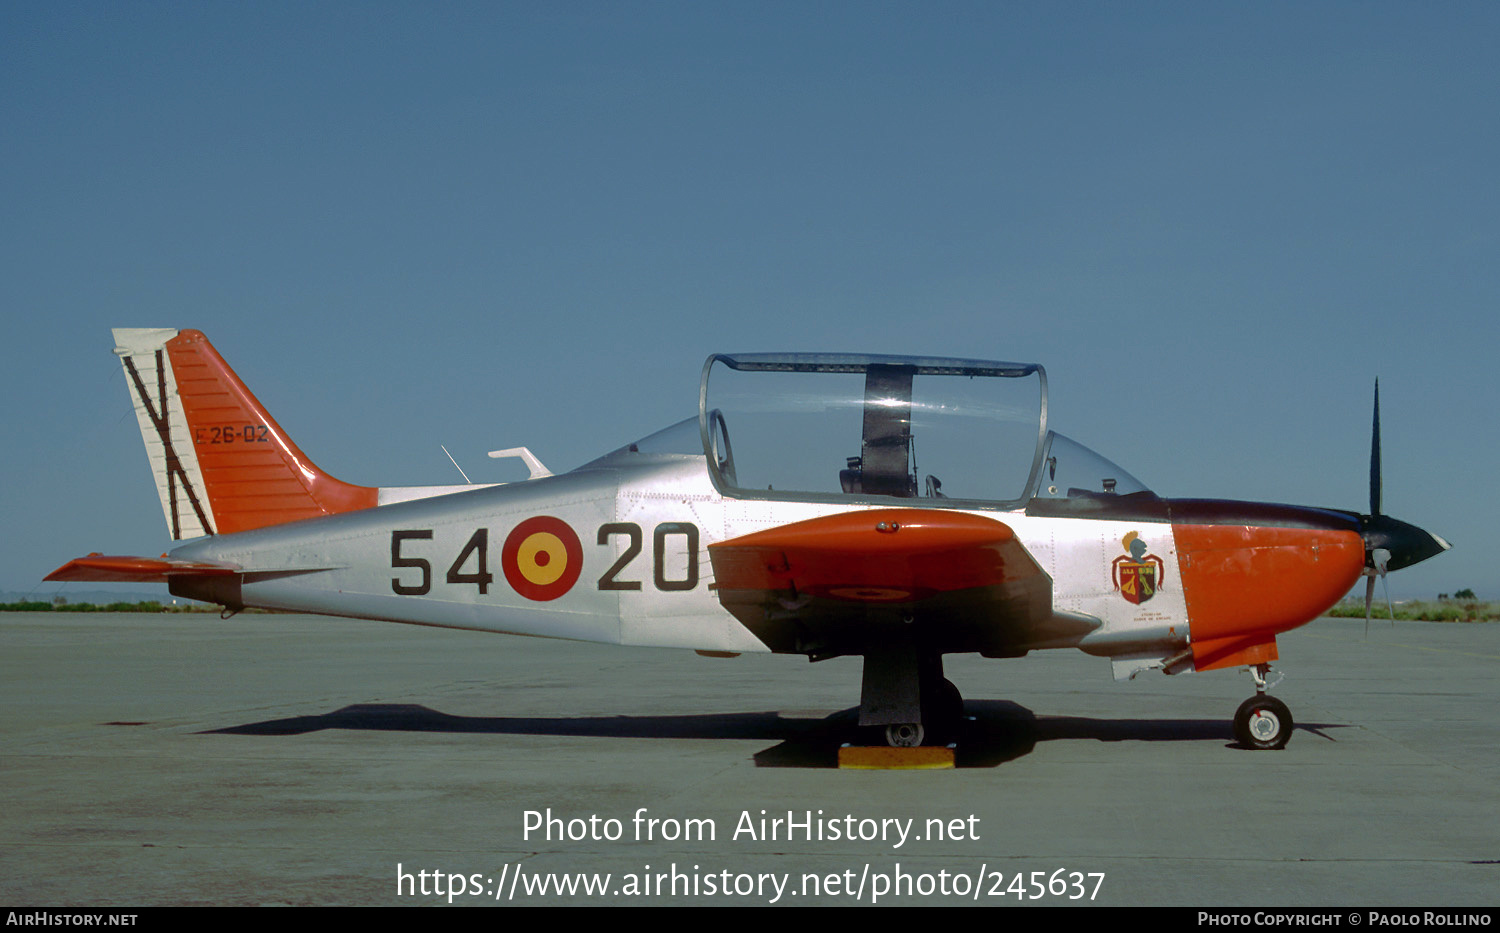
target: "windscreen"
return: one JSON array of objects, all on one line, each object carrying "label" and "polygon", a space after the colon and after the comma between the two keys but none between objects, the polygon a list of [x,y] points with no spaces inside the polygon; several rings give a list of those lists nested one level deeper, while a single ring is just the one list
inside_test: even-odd
[{"label": "windscreen", "polygon": [[1148,493],[1148,488],[1140,481],[1113,462],[1090,449],[1056,432],[1049,432],[1037,498],[1096,498]]}]

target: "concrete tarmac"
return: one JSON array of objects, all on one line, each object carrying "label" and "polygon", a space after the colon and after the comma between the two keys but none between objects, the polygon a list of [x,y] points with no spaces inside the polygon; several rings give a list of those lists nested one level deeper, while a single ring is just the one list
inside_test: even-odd
[{"label": "concrete tarmac", "polygon": [[[27,906],[541,904],[883,904],[1496,907],[1500,886],[1500,624],[1373,623],[1325,619],[1280,638],[1283,680],[1272,692],[1290,705],[1298,729],[1284,752],[1253,752],[1235,747],[1229,718],[1254,687],[1242,671],[1112,682],[1109,663],[1074,652],[1045,652],[1009,662],[950,656],[947,674],[964,692],[969,717],[956,771],[859,772],[834,769],[838,743],[848,740],[859,693],[860,661],[748,655],[730,659],[304,616],[5,614],[0,622],[0,903]],[[556,888],[598,881],[606,894]]]}]

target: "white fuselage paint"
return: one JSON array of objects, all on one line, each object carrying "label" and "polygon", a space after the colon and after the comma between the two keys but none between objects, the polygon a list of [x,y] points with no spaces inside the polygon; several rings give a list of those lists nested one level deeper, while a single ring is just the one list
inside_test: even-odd
[{"label": "white fuselage paint", "polygon": [[[244,605],[446,627],[620,644],[730,652],[768,651],[765,645],[719,605],[707,545],[791,522],[855,510],[929,506],[933,500],[810,502],[725,497],[713,486],[704,458],[673,455],[641,456],[642,462],[445,495],[192,542],[173,551],[173,558],[230,561],[247,571],[242,590]],[[1171,524],[1030,516],[1021,511],[963,509],[1007,524],[1053,583],[1053,609],[1095,617],[1103,624],[1084,637],[1024,648],[1078,647],[1100,655],[1162,657],[1187,643],[1187,617]],[[501,554],[508,534],[522,522],[540,514],[561,520],[577,534],[583,562],[575,583],[557,598],[540,602],[522,597],[507,580]],[[1137,605],[1115,588],[1110,569],[1128,551],[1124,540],[1131,531],[1143,540],[1162,570],[1153,596]],[[486,562],[481,566],[477,550],[464,551],[480,528],[487,534]],[[686,525],[696,528],[696,554],[688,555]],[[418,532],[399,541],[399,566],[392,538],[398,532]],[[492,576],[480,593],[479,573]]]}]

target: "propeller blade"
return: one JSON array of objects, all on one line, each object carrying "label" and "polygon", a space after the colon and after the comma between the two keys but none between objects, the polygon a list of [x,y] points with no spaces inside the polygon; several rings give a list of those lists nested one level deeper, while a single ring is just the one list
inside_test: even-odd
[{"label": "propeller blade", "polygon": [[1367,578],[1365,598],[1365,631],[1368,638],[1376,576],[1381,579],[1391,620],[1394,625],[1394,609],[1385,575],[1390,571],[1401,569],[1431,557],[1452,547],[1447,541],[1420,528],[1381,514],[1382,482],[1379,395],[1379,385],[1377,377],[1374,388],[1370,469],[1370,514],[1360,516],[1361,532],[1365,547],[1365,574]]},{"label": "propeller blade", "polygon": [[1373,575],[1367,574],[1367,584],[1365,598],[1366,617],[1365,618],[1365,637],[1368,641],[1368,630],[1372,613],[1372,604],[1375,579]]},{"label": "propeller blade", "polygon": [[1370,469],[1370,514],[1372,518],[1380,515],[1382,493],[1379,398],[1378,377],[1375,382]]}]

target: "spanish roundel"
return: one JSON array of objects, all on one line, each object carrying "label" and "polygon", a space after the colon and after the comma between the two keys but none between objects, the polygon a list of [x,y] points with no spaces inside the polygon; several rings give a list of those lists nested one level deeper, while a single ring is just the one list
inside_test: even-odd
[{"label": "spanish roundel", "polygon": [[536,516],[520,523],[506,536],[500,561],[506,579],[518,594],[533,601],[549,601],[561,597],[573,587],[582,572],[582,549],[578,537],[568,524],[552,516]]}]

